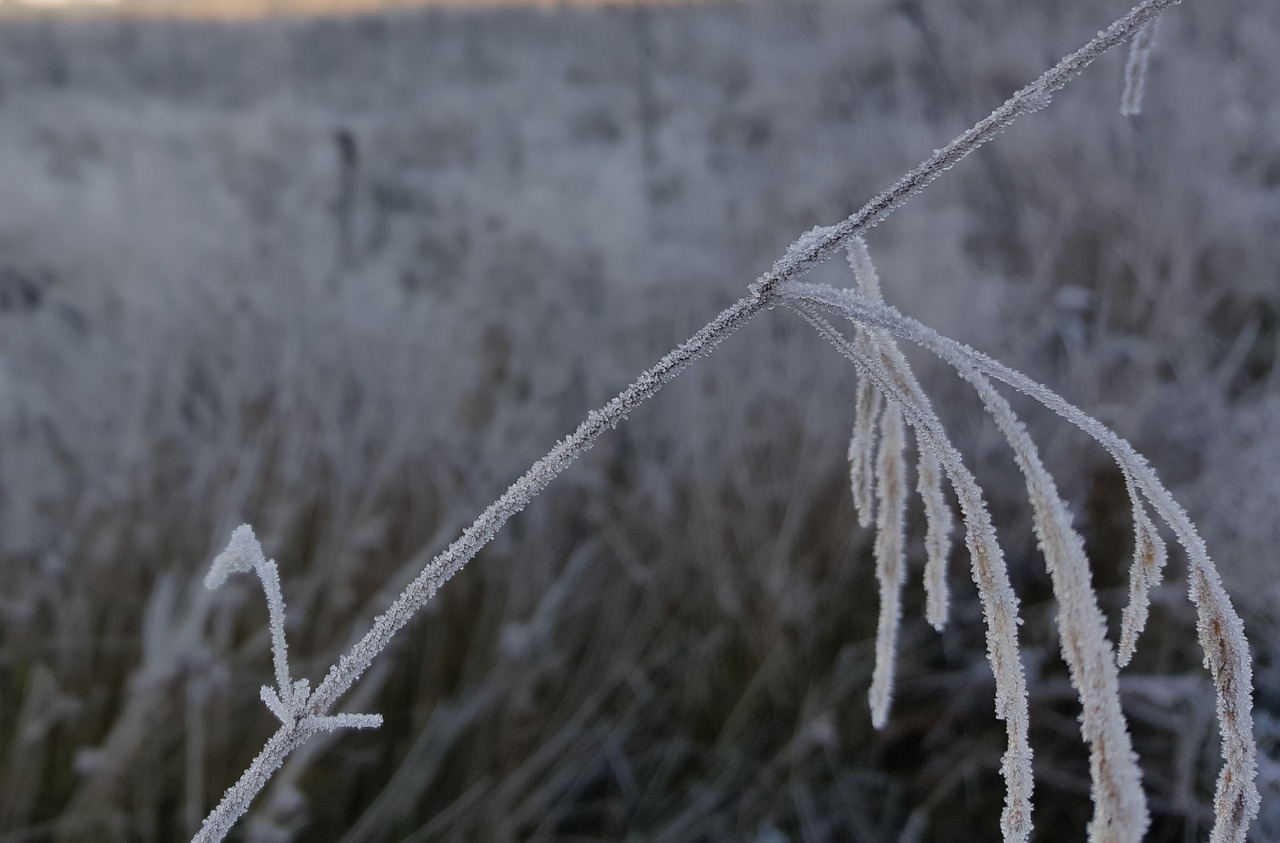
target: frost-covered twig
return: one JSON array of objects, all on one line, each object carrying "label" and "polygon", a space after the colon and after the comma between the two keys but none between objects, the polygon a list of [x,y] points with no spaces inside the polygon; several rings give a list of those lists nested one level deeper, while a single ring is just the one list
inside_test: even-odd
[{"label": "frost-covered twig", "polygon": [[[486,544],[510,517],[519,511],[603,434],[658,391],[689,364],[706,355],[751,318],[777,302],[780,291],[884,219],[940,175],[994,137],[1019,117],[1046,107],[1057,92],[1104,52],[1129,40],[1160,12],[1181,0],[1145,0],[1081,48],[1066,57],[979,122],[933,154],[852,215],[834,226],[815,230],[798,239],[772,267],[751,285],[749,295],[735,302],[599,410],[591,412],[578,428],[558,444],[481,514],[461,536],[430,563],[381,616],[375,619],[369,631],[334,664],[315,691],[307,694],[300,683],[290,683],[282,646],[277,653],[277,688],[263,695],[284,722],[250,767],[207,818],[196,840],[219,841],[286,757],[317,728],[373,725],[371,720],[324,720],[339,698],[359,679],[394,636],[436,592]],[[1029,784],[1015,796],[1012,780],[1005,830],[1029,828],[1029,814],[1013,816],[1029,806]],[[996,570],[985,571],[994,550],[994,535],[968,536],[975,568],[996,577]],[[1006,779],[1013,768],[1029,770],[1030,749],[1012,743],[1006,757]],[[1011,591],[984,595],[989,617],[1017,604]],[[997,709],[1004,716],[1020,717],[1014,700],[997,700]],[[1017,657],[988,639],[994,661]],[[1012,635],[1011,620],[1000,614],[1000,635]],[[1204,593],[1215,594],[1216,575],[1205,580]],[[962,508],[981,505],[961,494]],[[957,466],[942,462],[954,482]],[[938,442],[939,457],[949,453]]]},{"label": "frost-covered twig", "polygon": [[217,589],[231,573],[255,572],[262,584],[268,607],[273,656],[277,687],[261,686],[260,698],[281,722],[281,726],[236,784],[225,794],[222,802],[210,815],[194,839],[198,841],[221,840],[239,815],[222,808],[244,799],[244,804],[261,789],[287,756],[317,732],[351,728],[359,729],[376,728],[382,724],[381,715],[342,713],[331,715],[316,711],[311,704],[311,691],[308,679],[291,680],[284,627],[285,609],[276,562],[266,559],[251,528],[247,524],[234,529],[227,548],[216,557],[205,579],[206,588]]},{"label": "frost-covered twig", "polygon": [[[255,572],[261,581],[268,608],[273,657],[278,693],[264,686],[264,697],[269,692],[277,704],[293,699],[294,687],[290,674],[284,627],[285,609],[277,566],[274,561],[266,559],[250,526],[242,525],[234,530],[226,549],[215,558],[205,579],[205,587],[211,590],[218,588],[231,573]],[[268,703],[275,712],[278,706]]]}]

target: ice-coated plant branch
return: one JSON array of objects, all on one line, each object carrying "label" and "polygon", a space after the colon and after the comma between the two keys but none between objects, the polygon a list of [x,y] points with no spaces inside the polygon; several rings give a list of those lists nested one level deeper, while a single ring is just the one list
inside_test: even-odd
[{"label": "ice-coated plant branch", "polygon": [[[240,780],[254,782],[260,790],[286,756],[318,731],[332,731],[345,728],[364,729],[382,725],[381,715],[340,713],[333,715],[318,713],[310,703],[311,693],[309,680],[302,678],[295,681],[291,679],[284,625],[285,609],[277,566],[274,560],[267,560],[252,530],[247,524],[234,529],[227,548],[215,558],[205,579],[206,588],[217,589],[231,573],[252,572],[259,576],[267,602],[276,682],[276,688],[262,685],[259,695],[268,708],[281,722],[281,726]],[[212,825],[207,819],[197,839],[207,834],[213,839],[221,839],[234,821],[234,817],[224,825]]]},{"label": "ice-coated plant branch", "polygon": [[[947,616],[945,566],[951,522],[941,487],[944,472],[957,493],[973,572],[987,620],[988,655],[996,678],[996,712],[1007,724],[1010,742],[1001,767],[1009,790],[1001,823],[1006,840],[1027,840],[1031,829],[1031,752],[1027,739],[1026,685],[1017,647],[1018,608],[979,486],[950,442],[891,337],[905,338],[938,353],[974,383],[1014,447],[1036,511],[1036,528],[1063,605],[1064,651],[1086,709],[1084,733],[1092,748],[1096,809],[1091,840],[1138,840],[1148,819],[1116,689],[1114,656],[1102,632],[1077,537],[1030,441],[989,383],[991,378],[1027,392],[1095,437],[1121,465],[1132,500],[1137,547],[1132,606],[1126,611],[1121,660],[1131,653],[1145,615],[1145,595],[1159,574],[1165,553],[1146,506],[1168,525],[1191,557],[1191,592],[1199,610],[1199,638],[1217,689],[1226,763],[1218,787],[1214,843],[1241,842],[1257,809],[1249,660],[1241,624],[1193,527],[1143,460],[1122,440],[1048,390],[979,354],[940,337],[883,305],[861,236],[947,170],[1020,117],[1048,106],[1051,97],[1103,53],[1132,39],[1177,0],[1145,0],[837,225],[814,229],[799,238],[748,292],[639,377],[541,458],[420,573],[352,648],[340,657],[314,691],[289,676],[283,631],[283,605],[274,564],[266,561],[247,527],[237,530],[209,579],[218,582],[231,570],[257,570],[269,598],[278,688],[264,688],[262,696],[282,724],[207,818],[195,841],[220,841],[289,754],[319,729],[374,726],[377,715],[329,715],[330,711],[420,608],[514,516],[605,432],[753,317],[780,302],[795,308],[854,362],[863,376],[849,461],[859,520],[879,527],[876,555],[885,613],[878,632],[878,662],[870,698],[876,723],[888,717],[898,619],[897,597],[904,577],[901,507],[905,504],[904,427],[913,429],[919,453],[918,486],[928,515],[927,617],[939,627]],[[848,247],[860,290],[838,290],[798,282],[810,269]],[[824,309],[851,319],[862,327],[850,342],[822,317]]]}]

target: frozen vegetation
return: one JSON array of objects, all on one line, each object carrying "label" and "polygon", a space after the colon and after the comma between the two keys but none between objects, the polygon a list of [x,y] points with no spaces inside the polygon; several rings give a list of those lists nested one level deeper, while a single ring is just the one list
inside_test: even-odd
[{"label": "frozen vegetation", "polygon": [[[187,837],[300,698],[423,566],[550,445],[748,287],[802,231],[838,221],[1126,9],[1102,0],[1033,8],[1003,0],[934,5],[907,1],[584,10],[431,11],[337,21],[228,26],[113,22],[5,24],[0,40],[0,840],[166,840]],[[1005,808],[1005,725],[995,720],[980,596],[966,577],[973,545],[955,541],[942,598],[937,524],[958,500],[929,491],[930,447],[918,454],[925,507],[905,508],[906,588],[887,578],[897,529],[860,530],[843,454],[866,388],[809,324],[784,307],[759,317],[638,410],[530,504],[438,595],[337,707],[383,716],[374,731],[319,733],[289,757],[235,834],[249,840],[640,839],[693,840],[993,839]],[[1261,807],[1256,839],[1280,837],[1280,592],[1271,573],[1280,536],[1280,59],[1280,7],[1248,0],[1180,5],[1163,20],[1146,73],[1120,49],[868,235],[888,304],[1043,381],[1134,443],[1200,527],[1251,639]],[[1111,640],[1131,650],[1130,560],[1155,557],[1159,534],[1133,526],[1135,469],[1050,414],[1009,396],[1039,454],[1007,424],[1017,461],[982,408],[1006,399],[966,385],[902,344],[938,418],[984,491],[1020,610],[1035,826],[1053,839],[1081,839],[1094,811],[1079,701],[1060,651],[1055,593],[1031,525],[1094,583]],[[1221,762],[1214,698],[1186,591],[1202,570],[1173,545],[1133,657],[1115,679],[1141,772],[1151,841],[1207,837]],[[207,592],[209,565],[241,522],[252,523],[267,556],[222,557],[280,584],[269,615],[246,575]],[[859,452],[864,513],[914,473]],[[853,306],[814,285],[785,301],[817,321]],[[818,268],[806,282],[851,286],[843,259]],[[1058,481],[1033,512],[1021,472]],[[900,626],[879,621],[882,596],[903,601]],[[889,635],[898,645],[890,680],[875,650]],[[288,638],[290,658],[272,663],[272,642]],[[1084,569],[1063,522],[1079,530]]]}]

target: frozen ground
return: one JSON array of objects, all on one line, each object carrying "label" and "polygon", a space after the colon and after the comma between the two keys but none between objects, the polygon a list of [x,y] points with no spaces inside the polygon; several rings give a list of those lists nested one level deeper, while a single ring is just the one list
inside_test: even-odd
[{"label": "frozen ground", "polygon": [[[1123,10],[1117,2],[920,4],[861,1],[592,10],[427,11],[349,20],[231,26],[108,22],[5,24],[0,35],[0,840],[168,840],[186,835],[271,730],[255,691],[270,671],[259,595],[204,597],[198,581],[234,525],[248,519],[282,567],[296,666],[314,678],[400,582],[559,436],[747,286],[805,228],[840,218]],[[865,700],[877,608],[867,541],[850,516],[844,454],[852,408],[852,373],[795,318],[778,311],[753,324],[633,418],[517,520],[440,598],[361,692],[388,726],[300,754],[269,792],[250,839],[791,839],[992,838],[1000,805],[1000,738],[973,597],[942,637],[926,627],[912,586],[895,713],[886,732],[872,732]],[[1280,100],[1280,8],[1262,1],[1188,2],[1165,22],[1142,117],[1116,114],[1124,55],[1110,56],[1038,114],[939,182],[870,238],[889,300],[921,319],[1025,370],[1115,427],[1149,457],[1202,527],[1254,637],[1264,751],[1280,735],[1280,595],[1271,572],[1280,538]],[[1089,774],[1052,628],[1053,607],[1011,461],[958,384],[936,372],[926,380],[991,496],[1027,616],[1040,826],[1057,839],[1083,839]],[[1211,708],[1177,561],[1125,690],[1156,818],[1152,839],[1202,838],[1216,761]],[[1123,605],[1129,534],[1118,475],[1076,436],[1034,412],[1029,417],[1087,538],[1108,611]],[[1274,789],[1258,835],[1280,834]]]}]

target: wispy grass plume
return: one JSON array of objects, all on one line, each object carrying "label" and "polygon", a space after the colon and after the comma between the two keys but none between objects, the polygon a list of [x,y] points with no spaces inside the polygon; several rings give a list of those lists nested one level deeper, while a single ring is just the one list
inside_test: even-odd
[{"label": "wispy grass plume", "polygon": [[[1200,645],[1215,686],[1224,765],[1218,780],[1212,841],[1243,843],[1260,803],[1256,782],[1257,762],[1252,719],[1252,669],[1242,623],[1194,526],[1142,457],[1112,431],[1042,385],[884,305],[868,301],[853,290],[799,282],[787,287],[782,298],[802,309],[815,307],[830,310],[859,324],[890,330],[897,337],[930,350],[975,386],[991,414],[1007,437],[1027,478],[1028,497],[1036,511],[1036,527],[1059,601],[1063,654],[1084,707],[1083,733],[1091,747],[1095,808],[1090,840],[1140,840],[1147,824],[1136,768],[1119,703],[1115,661],[1088,577],[1082,547],[1025,432],[987,379],[998,380],[1029,396],[1085,432],[1105,448],[1131,482],[1135,509],[1144,498],[1179,541],[1190,561],[1189,592],[1197,611]],[[1148,548],[1138,547],[1137,562],[1143,569],[1154,565],[1163,554],[1152,539]],[[1147,595],[1140,588],[1127,614],[1140,615]],[[1148,525],[1142,525],[1138,535],[1155,535]]]}]

